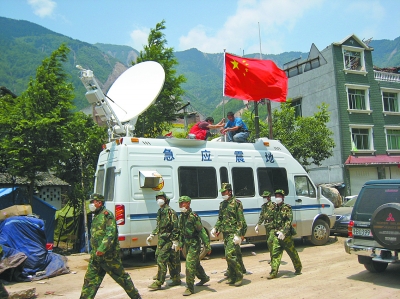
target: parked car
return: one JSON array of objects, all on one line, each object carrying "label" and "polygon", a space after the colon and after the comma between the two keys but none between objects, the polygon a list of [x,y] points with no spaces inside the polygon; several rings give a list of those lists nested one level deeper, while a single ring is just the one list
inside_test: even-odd
[{"label": "parked car", "polygon": [[363,186],[354,205],[349,224],[349,237],[345,242],[345,249],[346,253],[357,255],[359,263],[364,265],[367,270],[374,273],[383,272],[387,267],[389,263],[396,263],[400,262],[398,258],[400,251],[400,179],[394,179],[388,180],[374,180],[366,182]]},{"label": "parked car", "polygon": [[349,224],[352,211],[357,198],[357,196],[350,196],[348,200],[346,201],[345,202],[343,206],[338,208],[335,208],[334,212],[336,215],[336,220],[334,225],[331,229],[331,234],[342,235],[348,236],[348,224]]}]

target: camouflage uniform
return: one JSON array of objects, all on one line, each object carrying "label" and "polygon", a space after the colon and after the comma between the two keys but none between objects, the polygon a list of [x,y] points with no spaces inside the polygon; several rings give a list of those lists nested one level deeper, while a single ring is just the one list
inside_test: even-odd
[{"label": "camouflage uniform", "polygon": [[169,268],[171,279],[174,281],[180,281],[181,264],[179,251],[171,250],[173,240],[178,240],[177,214],[167,203],[164,208],[160,208],[157,213],[157,225],[151,235],[158,235],[158,242],[156,252],[156,259],[158,267],[157,280],[157,284],[161,286],[164,283],[167,271],[167,264]]},{"label": "camouflage uniform", "polygon": [[[141,298],[128,273],[124,270],[120,256],[120,248],[118,238],[118,234],[116,222],[113,213],[102,206],[95,211],[95,215],[91,225],[91,254],[81,293],[80,299],[89,299],[94,298],[106,273],[107,273],[123,288],[130,298]],[[103,201],[104,203],[104,197],[101,195],[94,194],[96,200]],[[97,251],[105,253],[101,256],[96,256]]]},{"label": "camouflage uniform", "polygon": [[258,225],[262,225],[264,223],[266,234],[267,246],[270,253],[271,259],[272,257],[272,239],[270,240],[269,236],[272,229],[274,213],[275,207],[276,209],[276,205],[273,201],[268,201],[261,206],[261,210],[259,218]]},{"label": "camouflage uniform", "polygon": [[[186,246],[186,281],[187,287],[193,295],[194,291],[194,281],[196,276],[203,282],[207,282],[210,278],[206,274],[200,263],[200,259],[201,241],[202,241],[207,251],[211,251],[210,241],[207,233],[202,224],[199,216],[192,211],[192,209],[188,209],[188,211],[180,214],[178,222],[179,234],[180,232],[179,241],[180,247]],[[186,201],[190,201],[190,197],[182,196],[179,200],[179,202]]]},{"label": "camouflage uniform", "polygon": [[[280,205],[276,205],[276,208],[274,212],[274,216],[271,233],[268,242],[272,243],[271,262],[271,273],[270,277],[273,278],[277,275],[281,260],[284,249],[291,259],[295,269],[295,274],[301,274],[302,265],[297,251],[295,248],[292,236],[296,233],[292,227],[292,220],[293,218],[292,209],[290,205],[283,203]],[[278,231],[282,232],[285,236],[284,240],[279,240],[276,234]]]},{"label": "camouflage uniform", "polygon": [[228,278],[230,282],[241,281],[243,278],[244,265],[240,263],[241,255],[241,249],[239,244],[234,244],[233,240],[235,235],[241,237],[245,235],[247,227],[243,212],[243,204],[233,196],[229,199],[221,202],[219,208],[219,214],[218,219],[215,225],[216,232],[222,232],[224,239],[225,256],[228,266]]},{"label": "camouflage uniform", "polygon": [[[8,293],[5,288],[2,282],[0,280],[0,299],[7,299],[9,297]],[[1,245],[0,246],[0,261],[3,255],[3,249]]]}]

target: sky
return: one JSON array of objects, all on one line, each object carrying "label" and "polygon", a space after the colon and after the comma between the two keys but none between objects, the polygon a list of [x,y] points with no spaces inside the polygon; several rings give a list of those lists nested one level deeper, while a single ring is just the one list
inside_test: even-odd
[{"label": "sky", "polygon": [[155,28],[156,24],[164,20],[166,28],[163,32],[167,41],[167,46],[179,51],[195,48],[206,53],[220,53],[224,51],[239,55],[254,53],[273,54],[294,51],[309,52],[312,42],[320,50],[353,34],[362,40],[372,39],[377,40],[387,39],[392,40],[400,36],[400,0],[185,0],[0,0],[0,16],[13,19],[30,21],[53,31],[75,39],[93,44],[100,43],[130,46],[139,51],[147,44],[147,38],[151,28]]}]

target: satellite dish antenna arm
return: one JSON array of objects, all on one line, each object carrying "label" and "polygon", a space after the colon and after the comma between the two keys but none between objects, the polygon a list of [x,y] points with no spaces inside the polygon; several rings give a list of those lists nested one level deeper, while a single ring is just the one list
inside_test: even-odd
[{"label": "satellite dish antenna arm", "polygon": [[112,122],[116,122],[116,123],[121,129],[123,126],[116,114],[109,103],[109,99],[102,91],[97,81],[94,77],[93,71],[84,69],[79,65],[75,66],[81,71],[79,76],[81,81],[85,87],[87,91],[85,95],[90,104],[94,104],[101,109],[107,119],[108,125],[112,127]]}]

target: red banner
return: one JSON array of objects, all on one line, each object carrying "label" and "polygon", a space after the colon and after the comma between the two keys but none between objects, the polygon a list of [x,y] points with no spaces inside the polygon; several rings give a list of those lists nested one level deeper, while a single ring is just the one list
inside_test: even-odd
[{"label": "red banner", "polygon": [[277,67],[273,61],[269,60],[263,60],[240,57],[225,53],[225,65],[224,96],[245,100],[258,101],[262,99],[268,99],[273,101],[282,102],[286,101],[288,81],[287,77],[284,71]]}]

